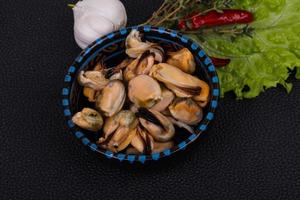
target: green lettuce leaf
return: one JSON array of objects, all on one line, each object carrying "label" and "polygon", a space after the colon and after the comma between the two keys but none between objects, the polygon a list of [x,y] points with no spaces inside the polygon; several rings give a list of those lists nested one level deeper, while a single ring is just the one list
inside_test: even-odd
[{"label": "green lettuce leaf", "polygon": [[300,79],[300,69],[298,67],[296,74],[296,78],[299,79]]},{"label": "green lettuce leaf", "polygon": [[300,79],[300,7],[299,0],[236,0],[235,8],[248,10],[254,13],[255,17],[255,22],[250,25],[254,29],[252,38],[247,36],[239,36],[233,41],[229,35],[207,34],[201,36],[204,41],[199,39],[196,35],[191,35],[194,39],[198,41],[209,55],[221,58],[230,58],[231,62],[227,67],[218,69],[218,73],[220,78],[221,83],[222,95],[229,91],[234,91],[238,98],[254,98],[267,89],[281,84],[290,92],[293,84],[285,82],[290,75],[289,70],[298,67],[296,77]]}]

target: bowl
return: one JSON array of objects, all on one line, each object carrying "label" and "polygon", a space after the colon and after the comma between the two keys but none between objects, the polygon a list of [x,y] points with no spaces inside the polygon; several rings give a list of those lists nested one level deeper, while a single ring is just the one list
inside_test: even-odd
[{"label": "bowl", "polygon": [[[219,93],[220,95],[219,79],[214,66],[210,59],[199,45],[186,36],[179,33],[179,32],[161,27],[143,26],[133,27],[125,28],[107,35],[98,39],[81,52],[69,68],[64,80],[64,86],[62,90],[62,100],[63,112],[66,119],[67,125],[74,136],[93,151],[98,153],[110,159],[116,159],[120,161],[127,161],[131,163],[138,162],[144,163],[149,160],[158,160],[164,157],[168,157],[181,150],[183,150],[190,144],[198,138],[200,134],[207,130],[209,123],[213,120],[218,103]],[[160,44],[165,49],[174,51],[184,47],[188,48],[194,56],[197,64],[196,76],[208,83],[210,87],[210,103],[204,110],[204,118],[198,125],[194,127],[194,133],[192,134],[180,128],[176,128],[175,141],[174,147],[170,149],[166,149],[160,153],[155,153],[147,155],[129,155],[122,153],[115,153],[100,148],[96,143],[102,132],[92,133],[82,129],[74,124],[71,119],[73,115],[84,107],[91,107],[94,105],[89,103],[83,95],[83,88],[78,84],[77,79],[78,73],[82,70],[92,69],[95,62],[99,59],[104,59],[106,65],[111,66],[115,66],[126,56],[125,51],[125,39],[132,29],[136,29],[141,32],[146,40]]]}]

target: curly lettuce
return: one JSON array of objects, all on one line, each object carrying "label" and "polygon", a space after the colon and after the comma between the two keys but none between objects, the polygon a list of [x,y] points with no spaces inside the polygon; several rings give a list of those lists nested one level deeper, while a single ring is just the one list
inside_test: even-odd
[{"label": "curly lettuce", "polygon": [[296,73],[296,78],[299,79],[300,79],[300,69],[298,69]]},{"label": "curly lettuce", "polygon": [[222,58],[230,58],[231,62],[227,67],[218,69],[218,73],[221,81],[222,95],[229,91],[234,91],[238,98],[254,98],[267,89],[281,84],[290,92],[292,88],[292,84],[287,82],[291,69],[298,68],[296,78],[300,79],[300,7],[299,0],[236,0],[235,8],[248,10],[255,14],[255,22],[250,25],[254,29],[252,37],[244,36],[240,36],[232,41],[231,37],[227,35],[209,34],[202,36],[205,42],[198,40],[209,55]]}]

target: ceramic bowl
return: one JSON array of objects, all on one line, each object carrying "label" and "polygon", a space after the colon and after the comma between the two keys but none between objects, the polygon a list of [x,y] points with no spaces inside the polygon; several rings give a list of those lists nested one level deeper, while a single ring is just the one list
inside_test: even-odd
[{"label": "ceramic bowl", "polygon": [[[207,130],[209,123],[213,120],[218,103],[219,93],[220,95],[219,80],[215,68],[210,59],[199,45],[186,36],[178,32],[160,27],[141,26],[137,27],[124,28],[116,32],[111,33],[98,39],[84,50],[80,54],[69,68],[64,80],[64,86],[62,90],[62,98],[63,112],[66,118],[67,125],[74,136],[92,150],[110,159],[116,159],[120,161],[139,162],[143,163],[149,160],[158,160],[164,157],[168,157],[181,150],[183,150],[190,144],[198,138],[200,134]],[[208,83],[210,87],[210,102],[204,110],[204,118],[198,125],[194,127],[194,133],[192,134],[180,128],[176,128],[175,141],[175,145],[172,149],[167,149],[160,153],[155,153],[148,155],[127,155],[123,153],[114,153],[100,148],[96,143],[102,132],[94,133],[82,129],[74,124],[71,119],[76,112],[80,111],[85,107],[94,107],[94,105],[88,102],[82,93],[84,89],[78,84],[77,79],[78,73],[82,70],[91,70],[95,62],[100,59],[104,59],[106,65],[112,67],[117,65],[126,56],[125,51],[125,39],[132,29],[136,29],[141,32],[146,40],[160,44],[166,50],[170,50],[174,51],[184,47],[188,48],[193,54],[197,63],[196,76]]]}]

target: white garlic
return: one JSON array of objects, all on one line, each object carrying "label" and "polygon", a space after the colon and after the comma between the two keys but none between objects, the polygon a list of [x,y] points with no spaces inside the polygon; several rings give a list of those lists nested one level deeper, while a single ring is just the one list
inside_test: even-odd
[{"label": "white garlic", "polygon": [[127,16],[125,8],[123,4],[118,0],[84,0],[79,2],[73,7],[74,19],[74,36],[77,43],[82,49],[86,48],[90,44],[98,38],[103,36],[109,33],[120,29],[121,28],[126,26],[127,22]]}]

